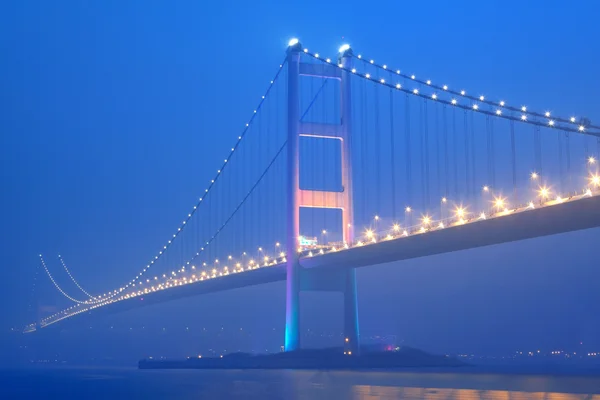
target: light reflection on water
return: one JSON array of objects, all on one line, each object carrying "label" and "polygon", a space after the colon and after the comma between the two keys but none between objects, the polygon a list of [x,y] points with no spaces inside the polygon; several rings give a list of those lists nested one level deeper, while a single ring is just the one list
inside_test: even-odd
[{"label": "light reflection on water", "polygon": [[254,370],[139,370],[132,368],[36,368],[0,371],[0,399],[29,399],[33,398],[82,399],[90,400],[114,398],[139,399],[201,399],[320,400],[342,400],[346,399],[365,400],[417,399],[440,400],[600,400],[600,375],[577,376],[573,375],[561,375],[469,372],[448,371],[444,372],[376,371]]},{"label": "light reflection on water", "polygon": [[353,397],[358,400],[377,400],[392,399],[415,400],[419,399],[428,400],[536,400],[600,400],[600,395],[588,394],[572,394],[566,393],[511,391],[495,390],[456,389],[434,388],[401,387],[358,385],[353,387]]}]

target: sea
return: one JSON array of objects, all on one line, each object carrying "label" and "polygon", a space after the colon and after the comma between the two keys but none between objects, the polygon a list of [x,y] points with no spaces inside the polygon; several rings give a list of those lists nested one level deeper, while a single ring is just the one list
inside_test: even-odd
[{"label": "sea", "polygon": [[87,400],[104,399],[254,399],[267,400],[324,399],[328,400],[357,399],[365,400],[412,399],[451,400],[455,399],[550,400],[581,400],[600,399],[600,371],[533,371],[509,369],[477,368],[472,367],[446,370],[435,369],[371,371],[281,370],[139,370],[133,367],[91,367],[42,366],[36,367],[0,370],[0,399],[83,399]]}]

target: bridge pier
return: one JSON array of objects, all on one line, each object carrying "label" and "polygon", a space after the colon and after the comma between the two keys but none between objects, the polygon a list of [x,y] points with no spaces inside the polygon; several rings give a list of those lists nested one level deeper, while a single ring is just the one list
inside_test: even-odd
[{"label": "bridge pier", "polygon": [[351,269],[346,272],[344,294],[344,350],[353,352],[351,353],[359,355],[359,338],[359,329],[358,310],[357,297],[356,274],[356,269]]},{"label": "bridge pier", "polygon": [[[288,271],[287,279],[288,297],[290,307],[286,308],[286,324],[285,351],[291,351],[301,349],[299,324],[300,302],[300,291],[316,291],[339,292],[343,294],[343,329],[344,339],[343,343],[344,351],[359,354],[359,343],[360,343],[357,298],[356,269],[311,269],[303,268],[298,264],[291,276]],[[292,281],[297,286],[291,288]]]}]

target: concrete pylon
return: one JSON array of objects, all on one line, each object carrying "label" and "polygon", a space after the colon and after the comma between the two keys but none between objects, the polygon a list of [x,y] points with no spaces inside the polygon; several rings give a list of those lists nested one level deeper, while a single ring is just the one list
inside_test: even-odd
[{"label": "concrete pylon", "polygon": [[[301,267],[298,256],[299,221],[300,207],[333,208],[342,210],[343,238],[345,243],[353,243],[352,154],[351,135],[352,131],[351,88],[352,50],[346,45],[340,49],[339,65],[301,63],[302,46],[298,41],[288,47],[288,135],[287,148],[288,152],[287,211],[287,255],[286,270],[287,274],[285,350],[292,351],[300,348],[299,330],[300,290],[325,290],[340,291],[344,293],[344,339],[346,351],[359,352],[359,334],[355,270],[323,274],[316,271],[307,272]],[[339,140],[341,150],[342,191],[317,191],[301,189],[299,185],[299,136]],[[300,96],[299,77],[304,76],[340,80],[340,124],[305,123],[300,121]]]}]

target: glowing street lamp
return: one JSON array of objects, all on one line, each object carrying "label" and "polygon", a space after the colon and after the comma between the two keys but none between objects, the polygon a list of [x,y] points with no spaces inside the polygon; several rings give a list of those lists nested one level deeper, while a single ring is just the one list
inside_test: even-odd
[{"label": "glowing street lamp", "polygon": [[600,176],[596,174],[592,175],[588,178],[591,184],[595,186],[595,187],[599,187],[600,185]]},{"label": "glowing street lamp", "polygon": [[550,197],[550,191],[547,187],[543,186],[545,187],[540,187],[538,193],[541,199],[541,203],[542,202]]},{"label": "glowing street lamp", "polygon": [[454,211],[456,217],[460,219],[464,218],[466,211],[464,207],[458,206]]},{"label": "glowing street lamp", "polygon": [[431,217],[427,215],[425,215],[424,217],[423,215],[422,221],[423,225],[428,226],[430,225],[431,221]]},{"label": "glowing street lamp", "polygon": [[497,209],[498,211],[502,210],[505,206],[505,201],[503,198],[499,197],[498,197],[494,199],[494,205]]}]

